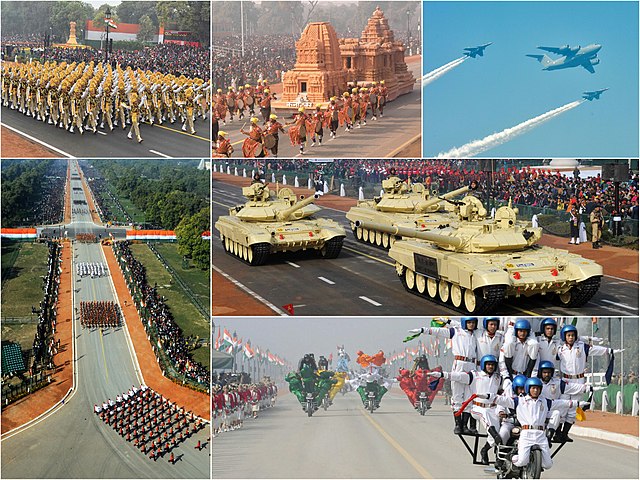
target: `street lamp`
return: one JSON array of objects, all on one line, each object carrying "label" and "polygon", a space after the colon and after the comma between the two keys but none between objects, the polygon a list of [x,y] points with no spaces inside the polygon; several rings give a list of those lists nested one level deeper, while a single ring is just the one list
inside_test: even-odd
[{"label": "street lamp", "polygon": [[407,16],[407,42],[408,44],[411,38],[410,25],[410,19],[411,13],[408,9],[406,12]]},{"label": "street lamp", "polygon": [[106,33],[105,54],[105,63],[109,62],[108,61],[109,36],[109,25],[111,18],[111,11],[109,6],[106,7],[104,19],[105,18]]}]

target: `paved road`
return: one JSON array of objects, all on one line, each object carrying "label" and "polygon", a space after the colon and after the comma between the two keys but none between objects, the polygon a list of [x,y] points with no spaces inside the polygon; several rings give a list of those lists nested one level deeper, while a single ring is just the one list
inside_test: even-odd
[{"label": "paved road", "polygon": [[[429,301],[406,292],[395,273],[394,264],[384,250],[358,242],[353,237],[344,212],[325,208],[319,215],[336,220],[344,226],[347,233],[342,252],[336,260],[326,260],[311,252],[277,255],[264,266],[251,267],[226,253],[219,240],[219,232],[214,228],[212,244],[212,264],[277,307],[293,303],[297,315],[458,315],[455,310]],[[563,308],[546,300],[541,296],[517,299],[511,298],[504,302],[494,314],[501,315],[541,315],[564,316],[589,315],[638,315],[638,283],[604,277],[599,291],[587,305],[581,308]],[[213,182],[212,215],[214,224],[219,216],[228,214],[228,207],[244,203],[246,199],[242,196],[239,188],[219,182]]]},{"label": "paved road", "polygon": [[[197,441],[208,442],[208,429],[202,430],[174,449],[175,457],[182,455],[181,460],[174,465],[169,464],[166,458],[153,462],[104,423],[93,412],[93,406],[126,391],[133,385],[140,385],[142,381],[133,358],[133,348],[124,328],[106,329],[102,332],[98,329],[83,329],[77,316],[74,320],[76,387],[75,392],[65,405],[43,421],[2,442],[2,478],[204,478],[209,476],[209,449],[200,451],[193,449]],[[95,279],[75,277],[75,262],[93,262],[106,263],[100,244],[73,243],[73,264],[74,306],[78,310],[80,301],[116,300],[110,276]],[[88,231],[92,224],[85,214],[72,214],[72,224],[84,222]],[[71,170],[72,175],[76,172],[77,166],[74,161]]]},{"label": "paved road", "polygon": [[165,156],[172,157],[209,157],[209,147],[211,135],[210,121],[199,119],[195,124],[196,136],[189,135],[181,131],[181,125],[177,122],[172,125],[166,122],[161,126],[144,124],[140,126],[141,135],[144,140],[140,145],[133,139],[127,139],[128,130],[116,129],[112,132],[98,129],[98,135],[86,131],[82,136],[78,133],[72,134],[67,131],[33,119],[6,107],[2,107],[2,123],[38,139],[64,152],[69,156],[80,158],[101,157],[129,157],[136,158],[151,157],[156,158]]},{"label": "paved road", "polygon": [[[212,477],[217,478],[496,478],[481,466],[474,466],[461,441],[452,434],[453,422],[450,408],[444,405],[441,398],[437,398],[427,416],[421,417],[414,411],[399,388],[394,386],[383,399],[380,409],[371,414],[364,410],[357,394],[338,395],[329,411],[317,411],[312,418],[308,418],[292,395],[287,393],[279,398],[275,408],[264,411],[258,420],[247,420],[243,429],[223,434],[214,439]],[[555,458],[555,464],[550,471],[543,472],[542,478],[638,478],[638,453],[635,449],[581,439],[574,436],[574,443],[566,445]]]},{"label": "paved road", "polygon": [[[324,129],[324,137],[322,146],[311,147],[311,140],[310,136],[303,156],[314,158],[379,158],[387,156],[393,151],[413,138],[421,132],[421,115],[420,62],[413,62],[407,66],[417,80],[412,92],[402,96],[387,105],[384,112],[384,117],[373,122],[370,112],[367,125],[359,129],[355,128],[351,133],[346,133],[344,127],[338,130],[336,139],[331,140],[328,129]],[[227,132],[235,150],[234,157],[242,157],[241,149],[242,143],[246,136],[240,133],[241,127],[248,131],[250,118],[246,117],[240,121],[236,117],[233,122],[225,125],[220,124],[220,129]],[[292,146],[288,136],[281,133],[279,140],[279,148],[278,157],[283,158],[290,158],[299,155],[299,150],[297,146]],[[292,118],[283,118],[283,114],[274,111],[279,117],[279,122],[283,124]],[[262,116],[257,115],[262,125]]]}]

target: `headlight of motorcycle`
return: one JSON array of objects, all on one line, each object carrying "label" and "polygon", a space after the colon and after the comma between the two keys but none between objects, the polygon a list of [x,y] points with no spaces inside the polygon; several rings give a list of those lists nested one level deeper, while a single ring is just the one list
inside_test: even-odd
[{"label": "headlight of motorcycle", "polygon": [[521,431],[521,428],[519,427],[513,427],[511,431],[511,435],[515,437],[518,437]]}]

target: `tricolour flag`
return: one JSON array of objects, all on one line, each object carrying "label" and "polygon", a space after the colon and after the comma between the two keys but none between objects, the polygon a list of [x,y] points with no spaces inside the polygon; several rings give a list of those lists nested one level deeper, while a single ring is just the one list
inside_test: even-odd
[{"label": "tricolour flag", "polygon": [[249,341],[247,341],[244,346],[243,349],[245,356],[249,359],[253,358],[255,355],[254,351],[251,349]]}]

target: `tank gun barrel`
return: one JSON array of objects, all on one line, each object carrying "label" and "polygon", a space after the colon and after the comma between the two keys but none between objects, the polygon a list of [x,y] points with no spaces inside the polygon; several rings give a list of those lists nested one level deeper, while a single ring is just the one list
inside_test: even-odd
[{"label": "tank gun barrel", "polygon": [[462,194],[466,193],[470,190],[468,186],[464,186],[464,187],[454,190],[443,195],[434,197],[428,200],[421,201],[416,207],[417,212],[423,212],[431,207],[436,205],[441,202]]},{"label": "tank gun barrel", "polygon": [[279,211],[276,215],[278,220],[283,221],[288,219],[297,211],[301,209],[314,202],[320,196],[316,194],[300,200],[290,207],[284,210]]},{"label": "tank gun barrel", "polygon": [[354,225],[359,228],[363,228],[376,231],[381,231],[393,235],[430,241],[440,244],[444,244],[452,246],[456,248],[462,247],[464,242],[461,238],[442,235],[426,231],[420,231],[410,228],[393,225],[386,225],[373,222],[363,221],[357,220]]}]

